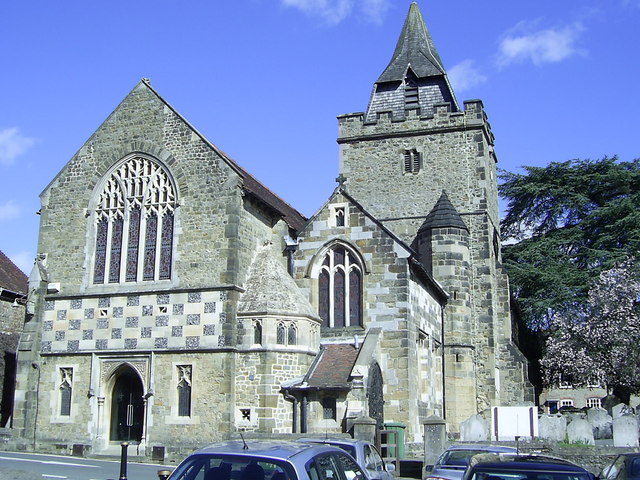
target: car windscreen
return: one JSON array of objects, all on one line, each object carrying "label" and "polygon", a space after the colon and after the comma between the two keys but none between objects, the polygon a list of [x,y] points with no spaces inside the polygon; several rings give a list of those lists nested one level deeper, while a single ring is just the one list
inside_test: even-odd
[{"label": "car windscreen", "polygon": [[465,467],[469,465],[470,459],[475,455],[488,453],[484,450],[450,450],[444,454],[438,463],[441,465],[454,466],[461,466]]},{"label": "car windscreen", "polygon": [[510,470],[497,470],[484,469],[475,471],[469,480],[592,480],[592,478],[588,473],[584,472],[554,471],[550,470],[530,471],[518,469]]},{"label": "car windscreen", "polygon": [[187,458],[170,476],[170,480],[297,480],[294,470],[287,462],[257,457],[213,454],[198,454]]}]

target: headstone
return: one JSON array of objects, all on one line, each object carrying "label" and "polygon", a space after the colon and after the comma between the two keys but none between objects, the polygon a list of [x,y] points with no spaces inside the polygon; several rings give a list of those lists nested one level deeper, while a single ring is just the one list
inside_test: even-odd
[{"label": "headstone", "polygon": [[554,441],[563,442],[566,436],[567,422],[566,418],[563,415],[557,414],[551,415],[542,415],[539,419],[538,423],[539,433],[539,437],[545,439]]},{"label": "headstone", "polygon": [[484,441],[488,440],[489,434],[487,422],[485,420],[480,414],[475,414],[460,424],[460,440],[468,442]]},{"label": "headstone", "polygon": [[579,418],[574,418],[567,427],[567,437],[569,443],[577,443],[589,445],[593,445],[595,444],[593,432],[591,424],[586,420]]},{"label": "headstone", "polygon": [[613,419],[615,419],[624,416],[633,415],[634,413],[633,409],[627,405],[623,403],[619,403],[612,408],[612,415]]},{"label": "headstone", "polygon": [[612,410],[614,406],[619,404],[621,403],[620,399],[616,396],[612,394],[605,396],[602,400],[602,407],[609,412],[607,413],[613,417]]},{"label": "headstone", "polygon": [[587,410],[587,421],[592,425],[594,437],[594,440],[611,439],[613,434],[612,425],[612,418],[605,409],[595,407]]},{"label": "headstone", "polygon": [[625,415],[613,419],[613,439],[614,447],[639,447],[638,436],[638,421],[634,415]]}]

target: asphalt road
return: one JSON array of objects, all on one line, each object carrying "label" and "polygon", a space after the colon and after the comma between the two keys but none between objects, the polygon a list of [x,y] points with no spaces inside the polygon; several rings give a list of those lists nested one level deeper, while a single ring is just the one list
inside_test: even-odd
[{"label": "asphalt road", "polygon": [[[120,461],[101,460],[64,456],[9,452],[0,452],[0,480],[41,480],[45,479],[56,480],[118,480],[120,476]],[[158,480],[157,471],[163,469],[163,465],[137,463],[129,462],[127,466],[127,480]],[[170,470],[174,467],[166,467]]]}]

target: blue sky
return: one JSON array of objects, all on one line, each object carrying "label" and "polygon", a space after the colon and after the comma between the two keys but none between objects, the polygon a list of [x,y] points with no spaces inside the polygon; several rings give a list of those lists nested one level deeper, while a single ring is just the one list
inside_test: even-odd
[{"label": "blue sky", "polygon": [[[332,192],[338,172],[337,115],[365,110],[374,83],[390,59],[411,2],[394,0],[113,0],[106,2],[32,0],[24,2],[1,2],[0,11],[0,249],[28,274],[37,248],[39,194],[142,77],[150,78],[153,87],[205,136],[303,214],[312,215]],[[482,98],[496,138],[499,167],[515,172],[521,165],[539,165],[576,158],[598,158],[615,155],[626,161],[640,157],[638,137],[640,59],[639,42],[640,0],[488,0],[425,0],[418,2],[459,100]]]}]

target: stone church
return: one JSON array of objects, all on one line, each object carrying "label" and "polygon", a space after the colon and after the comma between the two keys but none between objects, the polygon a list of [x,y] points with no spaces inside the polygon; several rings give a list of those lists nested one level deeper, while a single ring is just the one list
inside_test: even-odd
[{"label": "stone church", "polygon": [[249,432],[262,434],[347,432],[363,417],[380,427],[402,424],[406,444],[421,444],[425,419],[435,416],[444,419],[452,435],[468,417],[493,406],[533,402],[533,391],[527,379],[527,362],[516,345],[508,279],[502,266],[494,139],[481,100],[458,104],[445,70],[416,3],[412,3],[391,60],[376,81],[366,112],[338,116],[340,157],[336,190],[311,218],[304,217],[193,128],[145,79],[136,86],[42,192],[39,252],[28,284],[30,305],[19,347],[13,428],[27,449],[89,449],[94,453],[116,452],[121,441],[130,441],[139,455],[178,451]]}]

